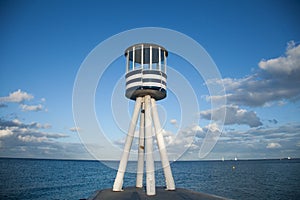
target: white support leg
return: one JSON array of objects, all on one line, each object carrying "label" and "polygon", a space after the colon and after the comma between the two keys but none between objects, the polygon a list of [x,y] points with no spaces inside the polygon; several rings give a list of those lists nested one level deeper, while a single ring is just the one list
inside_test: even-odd
[{"label": "white support leg", "polygon": [[153,152],[153,148],[152,129],[151,110],[150,99],[151,97],[148,95],[147,94],[144,98],[145,108],[145,137],[146,163],[146,189],[147,195],[154,195],[156,194],[155,187],[154,165]]},{"label": "white support leg", "polygon": [[167,153],[163,137],[162,130],[159,119],[157,110],[156,105],[155,99],[151,98],[152,110],[152,116],[154,124],[156,134],[157,142],[160,154],[162,165],[164,172],[166,183],[167,190],[175,190],[175,185],[171,170],[171,169],[167,155]]},{"label": "white support leg", "polygon": [[129,127],[128,134],[126,138],[124,149],[122,157],[120,161],[119,167],[115,181],[113,187],[113,191],[122,191],[123,182],[124,174],[126,170],[128,160],[131,147],[134,136],[134,134],[138,117],[141,106],[142,98],[140,97],[139,96],[136,100],[135,106],[131,122]]},{"label": "white support leg", "polygon": [[136,186],[138,188],[142,188],[143,186],[143,180],[144,162],[144,157],[145,139],[145,111],[144,104],[143,102],[141,108],[140,121],[139,138],[138,155],[137,171]]}]

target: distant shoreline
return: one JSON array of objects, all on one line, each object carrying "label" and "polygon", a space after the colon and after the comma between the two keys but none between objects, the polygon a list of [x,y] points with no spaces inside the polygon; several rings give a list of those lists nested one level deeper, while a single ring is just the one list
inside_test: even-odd
[{"label": "distant shoreline", "polygon": [[[172,161],[175,162],[237,162],[242,161],[240,162],[247,161],[267,161],[290,160],[300,160],[300,158],[269,158],[267,159],[243,159],[233,160],[235,159],[224,160],[224,161],[220,159],[221,160],[182,160]],[[27,158],[9,157],[0,157],[0,160],[6,159],[17,160],[41,160],[60,161],[75,161],[94,162],[119,162],[119,160],[105,160],[79,159],[69,159],[51,158]],[[135,160],[131,160],[128,162],[138,162]],[[156,162],[160,162],[159,159],[158,161],[154,161]]]}]

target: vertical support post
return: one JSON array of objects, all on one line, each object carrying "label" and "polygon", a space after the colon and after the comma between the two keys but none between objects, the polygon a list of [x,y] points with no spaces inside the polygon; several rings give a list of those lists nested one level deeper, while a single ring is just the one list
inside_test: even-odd
[{"label": "vertical support post", "polygon": [[161,48],[159,46],[159,58],[158,62],[159,66],[159,71],[161,71]]},{"label": "vertical support post", "polygon": [[141,107],[142,97],[138,97],[136,100],[135,106],[131,122],[129,127],[128,134],[126,138],[124,149],[120,162],[117,174],[113,187],[113,191],[122,191],[123,182],[124,174],[126,170],[128,160],[130,151],[132,144],[133,139],[137,121],[139,113]]},{"label": "vertical support post", "polygon": [[140,121],[139,138],[138,155],[137,171],[136,186],[138,188],[142,188],[143,186],[143,180],[144,162],[144,157],[145,139],[145,110],[144,103],[142,103],[141,108]]},{"label": "vertical support post", "polygon": [[133,58],[132,62],[133,62],[132,70],[135,70],[135,45],[133,48]]},{"label": "vertical support post", "polygon": [[142,43],[141,48],[141,69],[143,69],[144,61],[144,47],[143,49],[144,45]]},{"label": "vertical support post", "polygon": [[128,72],[130,69],[129,70],[130,66],[129,53],[129,51],[127,51],[126,60],[126,73],[128,73]]},{"label": "vertical support post", "polygon": [[166,73],[167,67],[167,60],[166,51],[164,51],[164,73]]},{"label": "vertical support post", "polygon": [[162,130],[159,119],[157,110],[156,105],[155,99],[151,98],[152,110],[152,116],[155,129],[156,133],[156,137],[159,150],[162,164],[163,169],[165,177],[166,184],[167,190],[175,190],[175,185],[171,170],[171,168],[168,160],[167,153],[163,137]]},{"label": "vertical support post", "polygon": [[150,66],[149,67],[151,71],[152,69],[152,46],[150,46],[150,60],[149,64]]},{"label": "vertical support post", "polygon": [[146,95],[144,98],[145,106],[145,133],[146,161],[146,189],[147,195],[155,195],[156,193],[155,183],[154,168],[153,149],[152,127],[151,112],[150,97],[151,99],[150,95]]}]

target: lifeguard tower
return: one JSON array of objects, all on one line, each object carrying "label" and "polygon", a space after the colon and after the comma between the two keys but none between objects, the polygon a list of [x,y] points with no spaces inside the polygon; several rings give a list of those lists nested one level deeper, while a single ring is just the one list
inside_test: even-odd
[{"label": "lifeguard tower", "polygon": [[136,101],[133,113],[125,143],[124,150],[120,162],[116,178],[113,187],[113,191],[122,191],[124,175],[126,170],[128,159],[134,136],[138,119],[140,124],[139,131],[138,158],[137,168],[136,187],[139,188],[143,187],[143,179],[144,163],[146,159],[146,191],[147,195],[156,195],[155,178],[155,171],[153,153],[153,143],[152,122],[154,125],[155,134],[165,177],[166,187],[167,190],[175,190],[175,185],[167,155],[166,148],[163,137],[163,130],[160,123],[156,105],[156,101],[166,98],[167,80],[167,75],[166,75],[168,51],[160,45],[144,43],[140,44],[136,44],[127,48],[125,52],[126,62],[126,97]]}]

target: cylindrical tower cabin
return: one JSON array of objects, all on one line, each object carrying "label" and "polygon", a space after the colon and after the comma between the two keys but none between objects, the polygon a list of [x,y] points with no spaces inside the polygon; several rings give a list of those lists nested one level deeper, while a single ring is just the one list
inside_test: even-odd
[{"label": "cylindrical tower cabin", "polygon": [[125,53],[126,61],[126,97],[135,101],[137,97],[144,97],[145,95],[149,95],[156,100],[160,100],[166,97],[166,88],[167,74],[166,76],[167,59],[168,53],[166,49],[161,46],[154,44],[143,43],[139,44],[136,44],[126,49]]}]

